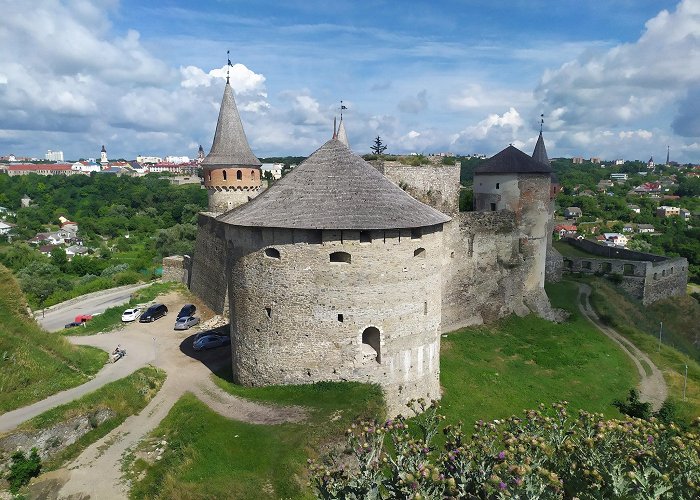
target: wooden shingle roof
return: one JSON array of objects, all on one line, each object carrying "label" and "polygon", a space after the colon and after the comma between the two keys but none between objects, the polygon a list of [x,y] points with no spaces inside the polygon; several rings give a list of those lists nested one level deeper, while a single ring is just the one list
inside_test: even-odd
[{"label": "wooden shingle roof", "polygon": [[354,155],[340,140],[331,139],[297,167],[253,200],[218,217],[220,221],[239,226],[309,229],[350,229],[359,230],[415,228],[441,224],[449,221],[450,217],[414,199],[359,156]]},{"label": "wooden shingle roof", "polygon": [[538,173],[549,174],[553,171],[550,166],[535,159],[511,145],[506,148],[492,157],[488,159],[475,169],[475,173],[479,174],[512,173]]}]

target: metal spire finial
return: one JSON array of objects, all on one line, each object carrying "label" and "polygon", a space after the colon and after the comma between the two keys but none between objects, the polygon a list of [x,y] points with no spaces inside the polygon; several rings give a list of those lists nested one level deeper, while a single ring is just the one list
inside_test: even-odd
[{"label": "metal spire finial", "polygon": [[541,114],[540,132],[540,134],[541,134],[543,130],[543,124],[544,122],[543,117],[544,119],[544,114]]},{"label": "metal spire finial", "polygon": [[232,64],[230,58],[230,50],[227,50],[227,84],[231,83],[230,82],[230,69],[232,66]]}]

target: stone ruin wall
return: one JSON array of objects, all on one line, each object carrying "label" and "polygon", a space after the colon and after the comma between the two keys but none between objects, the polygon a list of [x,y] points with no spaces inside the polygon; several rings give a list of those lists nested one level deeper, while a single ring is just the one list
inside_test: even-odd
[{"label": "stone ruin wall", "polygon": [[178,255],[163,257],[162,264],[162,281],[169,282],[180,282],[189,287],[190,283],[191,269],[191,258],[187,255],[182,256]]},{"label": "stone ruin wall", "polygon": [[192,269],[190,281],[190,290],[198,297],[213,311],[217,314],[224,314],[228,307],[226,269],[226,243],[224,233],[224,225],[216,220],[217,213],[209,213],[203,212],[198,215],[198,228],[192,265]]},{"label": "stone ruin wall", "polygon": [[566,242],[591,253],[596,252],[598,256],[592,255],[588,257],[563,257],[563,270],[572,273],[594,274],[607,276],[616,275],[621,276],[621,282],[616,285],[646,305],[662,299],[686,294],[688,270],[687,258],[673,258],[612,247],[605,247],[586,240],[577,240],[570,238],[564,238]]},{"label": "stone ruin wall", "polygon": [[420,201],[450,216],[459,212],[460,169],[460,165],[448,166],[444,165],[438,166],[408,166],[393,162],[378,162],[374,166],[391,181],[403,189],[409,194]]},{"label": "stone ruin wall", "polygon": [[512,313],[525,314],[529,312],[523,301],[524,268],[513,213],[506,211],[493,212],[461,212],[452,221],[445,225],[444,234],[442,299],[442,331],[449,331],[466,326],[490,322]]},{"label": "stone ruin wall", "polygon": [[[383,387],[390,415],[406,411],[405,403],[412,398],[440,398],[439,367],[441,304],[441,250],[443,235],[438,226],[416,238],[410,230],[368,231],[372,242],[360,242],[360,231],[322,231],[242,228],[226,227],[229,250],[228,268],[234,380],[245,385],[299,384],[325,380],[376,383]],[[373,326],[380,331],[379,362],[374,351],[361,341],[364,330]],[[330,253],[339,251],[346,252],[351,255],[351,263],[329,261]]]}]

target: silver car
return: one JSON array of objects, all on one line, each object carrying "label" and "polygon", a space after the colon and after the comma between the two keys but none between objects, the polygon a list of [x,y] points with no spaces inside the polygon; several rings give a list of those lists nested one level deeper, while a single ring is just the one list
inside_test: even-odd
[{"label": "silver car", "polygon": [[222,346],[230,344],[230,336],[225,336],[212,334],[208,334],[198,338],[193,342],[193,346],[194,350],[198,351],[205,350]]},{"label": "silver car", "polygon": [[198,324],[200,322],[200,318],[192,316],[186,316],[177,319],[174,326],[174,330],[186,330],[193,326]]}]

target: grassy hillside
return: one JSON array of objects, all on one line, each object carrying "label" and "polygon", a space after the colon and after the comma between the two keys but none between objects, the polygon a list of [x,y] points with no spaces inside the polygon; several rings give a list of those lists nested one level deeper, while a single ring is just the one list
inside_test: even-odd
[{"label": "grassy hillside", "polygon": [[[698,344],[692,343],[700,334],[700,304],[690,296],[676,297],[657,302],[649,306],[644,306],[638,301],[625,294],[603,279],[597,278],[591,281],[593,292],[590,302],[601,318],[634,343],[647,354],[662,371],[669,388],[669,398],[677,405],[679,419],[688,422],[700,415],[700,369]],[[658,336],[660,320],[664,325],[662,338],[663,344],[659,347]],[[685,401],[683,401],[683,389],[685,382],[685,368],[687,364],[688,372]]]},{"label": "grassy hillside", "polygon": [[84,383],[103,366],[108,355],[99,349],[72,346],[63,336],[48,333],[41,329],[27,311],[26,301],[12,273],[6,268],[0,265],[0,414],[42,399],[57,392]]},{"label": "grassy hillside", "polygon": [[617,346],[596,329],[577,311],[577,285],[571,281],[546,286],[554,306],[568,310],[572,314],[564,324],[552,323],[532,315],[522,318],[511,316],[494,324],[467,328],[451,333],[442,339],[441,362],[441,381],[444,391],[442,402],[443,412],[450,420],[470,423],[478,419],[500,418],[519,413],[522,409],[535,407],[540,401],[546,404],[568,399],[571,408],[580,408],[605,414],[610,417],[621,416],[611,403],[615,398],[624,399],[629,389],[638,383],[638,375],[631,361]]}]

